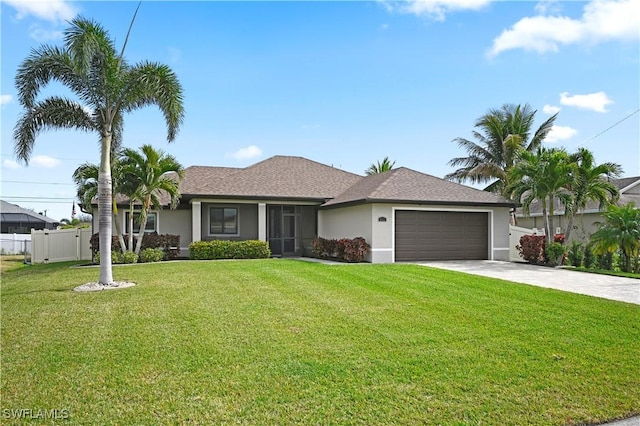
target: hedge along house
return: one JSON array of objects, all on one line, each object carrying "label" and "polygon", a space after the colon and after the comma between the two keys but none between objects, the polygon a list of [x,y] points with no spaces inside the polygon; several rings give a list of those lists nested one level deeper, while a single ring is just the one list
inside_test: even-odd
[{"label": "hedge along house", "polygon": [[[371,247],[367,260],[376,263],[407,261],[455,259],[485,259],[508,260],[509,244],[509,210],[513,205],[498,196],[405,168],[394,169],[385,173],[365,177],[299,157],[275,156],[245,168],[193,166],[186,169],[181,186],[181,199],[177,210],[151,211],[146,231],[181,235],[181,255],[188,256],[188,245],[194,241],[218,239],[241,240],[255,239],[267,241],[274,256],[302,256],[311,254],[311,243],[316,236],[333,239],[364,237]],[[123,231],[127,232],[127,203],[124,199],[118,215]]]}]

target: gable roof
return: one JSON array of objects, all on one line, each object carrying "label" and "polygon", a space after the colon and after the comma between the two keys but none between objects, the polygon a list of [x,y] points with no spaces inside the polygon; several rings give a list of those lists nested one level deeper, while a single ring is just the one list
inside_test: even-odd
[{"label": "gable roof", "polygon": [[485,205],[494,205],[513,206],[513,204],[502,197],[488,192],[476,189],[403,167],[386,172],[365,177],[361,179],[341,194],[324,204],[324,206],[335,206],[347,204],[370,202],[392,202],[434,204]]},{"label": "gable roof", "polygon": [[632,188],[638,185],[640,185],[640,176],[635,176],[637,177],[630,177],[618,179],[614,180],[614,184],[618,187],[621,192],[623,193]]},{"label": "gable roof", "polygon": [[181,193],[185,196],[239,197],[250,198],[280,198],[326,200],[334,197],[345,190],[359,180],[361,176],[300,157],[286,156],[275,156],[243,169],[195,166],[187,168],[181,186]]},{"label": "gable roof", "polygon": [[12,222],[35,223],[48,223],[57,225],[59,222],[51,218],[21,207],[17,205],[0,200],[0,216],[2,222]]}]

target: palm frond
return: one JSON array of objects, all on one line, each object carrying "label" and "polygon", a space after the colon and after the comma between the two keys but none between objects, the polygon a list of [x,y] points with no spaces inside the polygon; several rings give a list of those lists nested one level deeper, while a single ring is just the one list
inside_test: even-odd
[{"label": "palm frond", "polygon": [[124,86],[117,104],[128,112],[149,105],[157,105],[164,116],[167,128],[167,141],[172,142],[175,138],[179,127],[182,123],[184,116],[182,87],[175,73],[167,66],[159,63],[143,62],[131,68],[124,78]]},{"label": "palm frond", "polygon": [[74,129],[84,131],[96,131],[96,125],[92,118],[87,113],[79,103],[60,97],[50,97],[34,104],[32,108],[28,109],[18,120],[14,130],[15,152],[17,157],[27,163],[31,154],[36,135],[42,131],[57,128]]}]

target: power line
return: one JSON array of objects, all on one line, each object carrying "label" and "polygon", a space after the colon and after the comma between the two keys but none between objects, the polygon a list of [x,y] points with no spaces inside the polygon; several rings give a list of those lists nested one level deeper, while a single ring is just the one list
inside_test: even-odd
[{"label": "power line", "polygon": [[28,201],[24,200],[16,200],[8,198],[2,197],[3,200],[9,202],[25,203],[32,204],[63,204],[67,205],[70,201],[74,201],[70,199],[66,201],[46,201],[32,200]]},{"label": "power line", "polygon": [[640,109],[637,109],[609,127],[600,132],[599,133],[583,142],[581,143],[585,144],[595,139],[610,130],[637,113],[640,112]]},{"label": "power line", "polygon": [[32,200],[30,199],[37,200],[75,200],[75,196],[63,197],[48,197],[26,196],[15,196],[3,195],[2,198],[5,199],[19,199]]},{"label": "power line", "polygon": [[8,183],[29,184],[33,184],[52,185],[60,185],[75,186],[75,185],[70,183],[52,182],[45,182],[25,181],[4,180],[0,182],[1,183]]}]

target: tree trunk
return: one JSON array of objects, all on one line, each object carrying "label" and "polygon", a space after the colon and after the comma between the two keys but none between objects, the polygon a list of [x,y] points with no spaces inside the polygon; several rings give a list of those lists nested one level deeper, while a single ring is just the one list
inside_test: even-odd
[{"label": "tree trunk", "polygon": [[550,199],[550,205],[548,213],[548,217],[549,235],[547,239],[548,242],[551,243],[555,241],[555,231],[553,218],[554,214],[554,200],[552,196]]},{"label": "tree trunk", "polygon": [[137,239],[135,253],[139,255],[141,248],[145,230],[147,222],[147,214],[150,204],[150,200],[148,196],[144,201],[141,212],[141,220],[139,232]]},{"label": "tree trunk", "polygon": [[567,228],[565,232],[565,237],[563,243],[566,246],[568,243],[569,238],[573,227],[573,223],[575,215],[572,213],[570,213],[569,218],[567,224]]},{"label": "tree trunk", "polygon": [[133,231],[134,225],[134,205],[133,201],[130,201],[129,212],[129,218],[128,222],[129,226],[128,239],[128,251],[133,251],[134,249],[134,235]]},{"label": "tree trunk", "polygon": [[545,229],[545,238],[548,244],[550,242],[549,237],[550,239],[549,224],[549,217],[548,212],[546,207],[546,203],[544,203],[542,208],[543,212],[544,221]]},{"label": "tree trunk", "polygon": [[111,201],[113,204],[113,216],[112,220],[116,225],[116,234],[118,234],[118,241],[120,244],[120,249],[123,253],[127,250],[127,246],[124,242],[124,238],[122,235],[122,228],[120,228],[120,221],[118,221],[118,209],[115,205],[115,201],[112,197]]},{"label": "tree trunk", "polygon": [[99,283],[105,285],[109,285],[113,283],[111,255],[112,227],[112,186],[110,156],[111,154],[111,133],[101,137],[101,160],[99,172],[98,187],[99,240],[100,258],[100,272]]}]

